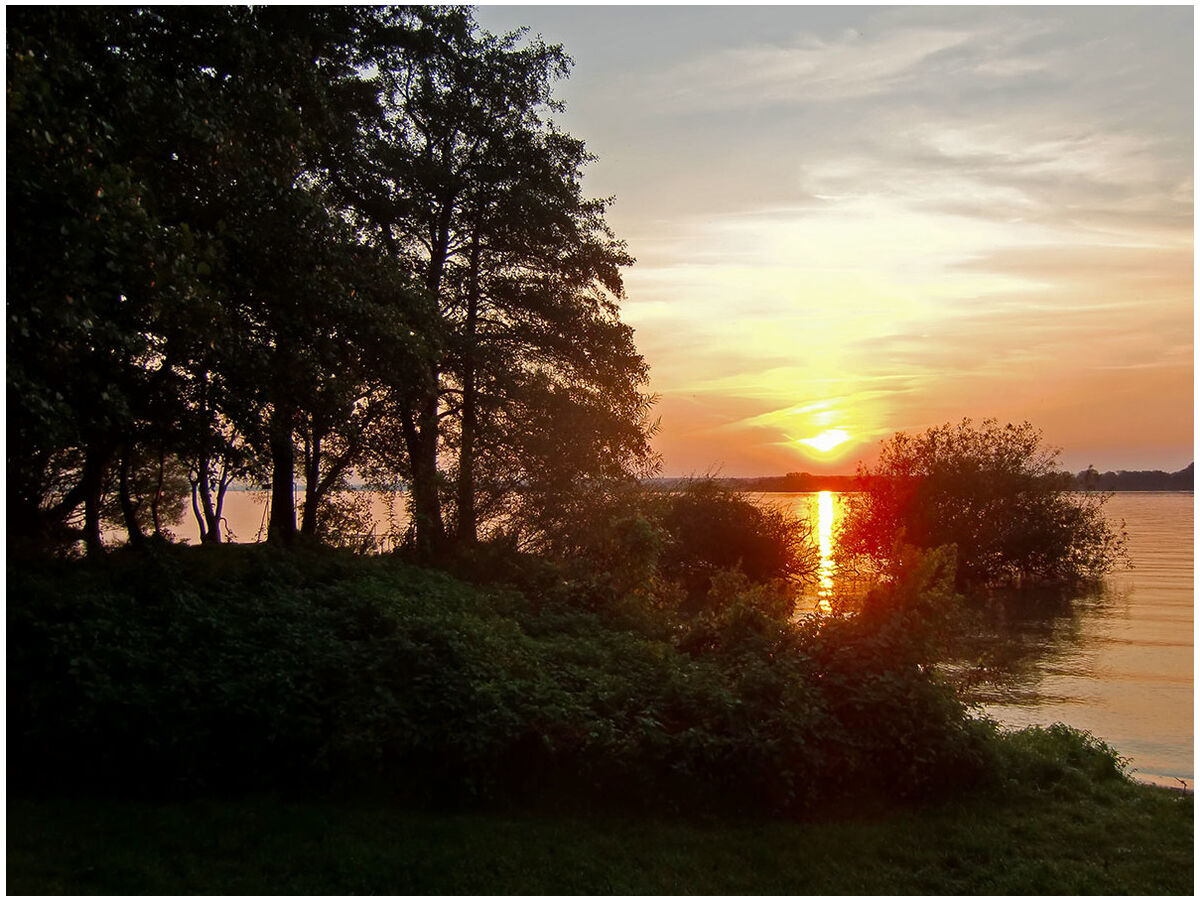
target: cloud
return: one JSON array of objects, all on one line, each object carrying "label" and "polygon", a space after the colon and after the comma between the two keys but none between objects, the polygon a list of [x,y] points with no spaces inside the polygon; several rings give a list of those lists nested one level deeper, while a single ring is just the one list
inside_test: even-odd
[{"label": "cloud", "polygon": [[1003,89],[1012,82],[1056,74],[1064,67],[1056,52],[1037,47],[1037,40],[1062,29],[1057,17],[1023,15],[1009,11],[986,15],[945,13],[935,17],[871,13],[861,24],[832,33],[804,29],[736,46],[710,49],[639,81],[653,107],[673,115],[708,111],[878,100],[889,95],[958,92],[967,84],[989,92]]},{"label": "cloud", "polygon": [[850,31],[831,41],[803,33],[789,45],[759,45],[728,49],[680,65],[658,77],[649,90],[677,110],[715,109],[801,102],[830,102],[877,95],[892,90],[921,64],[942,51],[964,44],[973,37],[969,32],[930,28],[892,30],[870,38],[862,38],[857,31]]},{"label": "cloud", "polygon": [[[1193,171],[1192,12],[1186,9],[1082,8],[1077,9],[912,7],[883,9],[625,10],[593,14],[584,31],[611,45],[636,45],[603,80],[577,94],[597,117],[602,191],[618,195],[612,221],[640,261],[627,275],[625,313],[651,366],[652,386],[664,396],[662,447],[672,472],[709,452],[742,471],[787,471],[798,462],[786,441],[832,427],[870,436],[984,414],[1068,423],[1054,438],[1065,446],[1139,427],[1162,437],[1190,416],[1191,393],[1180,394],[1178,372],[1190,367],[1192,348]],[[1172,425],[1147,423],[1146,408],[1178,410]],[[1138,405],[1137,390],[1176,392]],[[1135,387],[1110,390],[1118,376]]]},{"label": "cloud", "polygon": [[1190,240],[1192,217],[1191,147],[1164,135],[1129,133],[1096,122],[1011,110],[984,121],[929,115],[914,124],[883,116],[853,149],[817,155],[804,166],[799,177],[800,189],[828,202],[840,204],[885,199],[909,209],[968,216],[996,222],[1035,223],[1078,233],[1066,241],[1079,241],[1086,232],[1174,231],[1177,239]]}]

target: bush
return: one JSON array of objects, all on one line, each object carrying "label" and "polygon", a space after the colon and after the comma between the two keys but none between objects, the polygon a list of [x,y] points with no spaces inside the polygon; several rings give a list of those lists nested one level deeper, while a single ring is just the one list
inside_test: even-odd
[{"label": "bush", "polygon": [[907,548],[895,579],[875,586],[860,603],[857,614],[835,613],[808,620],[802,627],[811,632],[805,643],[817,664],[830,715],[838,725],[826,737],[834,745],[826,754],[842,760],[846,777],[855,777],[897,796],[922,797],[979,779],[986,764],[991,725],[973,718],[939,670],[957,614],[959,598],[953,589],[955,559],[950,547],[924,553]]},{"label": "bush", "polygon": [[[733,571],[757,585],[776,584],[779,602],[788,604],[784,616],[792,612],[791,590],[813,580],[819,562],[809,525],[774,507],[760,505],[708,478],[688,482],[679,489],[664,491],[628,486],[615,490],[593,490],[586,494],[588,512],[565,524],[555,535],[554,546],[537,557],[525,556],[523,584],[531,585],[525,575],[550,565],[557,573],[549,583],[570,584],[569,602],[620,620],[624,627],[641,627],[646,634],[662,635],[700,613],[725,595],[711,590],[716,580]],[[484,552],[492,558],[487,570],[511,569],[509,563],[496,563],[499,543]],[[469,564],[456,567],[467,577],[477,581],[480,572]],[[552,586],[549,594],[563,593]]]},{"label": "bush", "polygon": [[994,780],[1007,789],[1019,792],[1036,791],[1059,791],[1073,795],[1087,792],[1097,785],[1125,778],[1129,762],[1106,743],[1086,731],[1056,723],[1049,726],[1034,726],[1000,734],[994,746],[995,758],[992,769]]},{"label": "bush", "polygon": [[926,549],[955,544],[958,558],[957,583],[962,588],[1009,582],[1071,583],[1099,578],[1123,558],[1124,534],[1113,531],[1101,512],[1107,496],[1072,493],[1072,476],[1057,471],[1056,452],[1043,448],[1041,433],[1029,424],[1000,426],[992,419],[976,427],[966,419],[957,425],[944,425],[914,436],[900,432],[884,445],[877,467],[860,471],[861,492],[849,495],[840,543],[843,554],[884,570],[902,542]]},{"label": "bush", "polygon": [[486,618],[467,612],[471,598],[447,577],[329,554],[284,554],[265,547],[200,547],[117,554],[99,564],[75,564],[62,573],[48,568],[9,572],[10,665],[23,684],[10,709],[13,745],[27,767],[57,781],[117,781],[129,785],[231,787],[326,781],[356,770],[376,774],[379,761],[419,753],[414,737],[433,740],[449,756],[466,736],[439,734],[441,709],[461,723],[471,721],[461,681],[473,673],[461,656],[485,652],[495,632]]},{"label": "bush", "polygon": [[780,581],[754,582],[743,572],[726,570],[710,580],[708,603],[690,618],[645,605],[636,616],[601,581],[575,578],[567,565],[528,559],[510,567],[521,585],[480,587],[393,560],[326,551],[289,552],[263,547],[216,546],[116,553],[103,560],[9,567],[9,763],[16,783],[109,784],[152,791],[355,788],[415,799],[546,798],[657,809],[795,810],[854,791],[882,788],[890,795],[922,796],[974,777],[979,750],[975,727],[929,661],[935,645],[912,623],[941,601],[936,579],[947,571],[944,560],[912,567],[916,578],[882,588],[867,614],[801,624],[790,621],[790,598]]},{"label": "bush", "polygon": [[723,487],[711,478],[689,482],[682,489],[653,496],[654,516],[668,537],[660,560],[663,574],[680,581],[694,600],[708,595],[713,576],[722,571],[738,570],[756,584],[777,580],[796,585],[812,581],[818,568],[818,555],[808,525],[776,508],[758,505],[740,494]]}]

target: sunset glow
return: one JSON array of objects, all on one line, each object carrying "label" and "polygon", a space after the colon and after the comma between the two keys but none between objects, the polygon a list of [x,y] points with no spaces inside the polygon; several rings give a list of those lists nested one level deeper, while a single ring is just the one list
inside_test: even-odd
[{"label": "sunset glow", "polygon": [[[1194,9],[1184,6],[435,5],[143,7],[15,4],[8,15],[7,563],[13,633],[9,703],[15,894],[276,892],[475,894],[909,894],[1194,893],[1194,580],[1193,309]],[[275,842],[236,846],[225,836],[249,823]],[[177,844],[187,865],[162,865]]]},{"label": "sunset glow", "polygon": [[1185,7],[997,7],[482,8],[481,21],[499,31],[521,23],[570,47],[578,65],[564,89],[565,122],[599,156],[586,181],[591,195],[616,197],[610,219],[639,262],[628,271],[623,312],[650,367],[666,475],[719,469],[729,475],[777,474],[800,469],[849,473],[857,460],[871,461],[881,438],[967,417],[1033,422],[1070,468],[1181,468],[1192,460],[1193,242],[1192,10]]},{"label": "sunset glow", "polygon": [[850,440],[850,434],[842,429],[829,429],[814,437],[799,439],[798,442],[823,453],[827,453]]}]

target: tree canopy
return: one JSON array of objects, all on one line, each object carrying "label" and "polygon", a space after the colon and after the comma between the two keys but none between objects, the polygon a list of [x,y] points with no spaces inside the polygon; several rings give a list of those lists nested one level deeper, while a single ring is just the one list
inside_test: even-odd
[{"label": "tree canopy", "polygon": [[[499,37],[481,31],[465,8],[193,8],[15,9],[8,25],[8,200],[10,216],[8,282],[9,522],[35,552],[84,545],[98,553],[103,521],[124,526],[132,543],[160,534],[189,495],[203,540],[220,541],[223,494],[236,479],[271,486],[270,540],[288,545],[301,533],[331,539],[338,491],[352,478],[411,484],[416,544],[426,553],[476,538],[483,523],[556,504],[582,481],[626,478],[653,468],[645,365],[618,313],[622,269],[633,261],[605,223],[606,202],[583,195],[584,144],[553,125],[553,86],[571,67],[564,50],[520,33]],[[292,500],[297,480],[304,485],[300,510]]]},{"label": "tree canopy", "polygon": [[902,544],[929,549],[953,544],[957,549],[957,580],[960,587],[1017,581],[1068,582],[1093,579],[1112,568],[1122,558],[1124,538],[1107,523],[1101,510],[1107,496],[1075,494],[1073,476],[1056,468],[1057,451],[1044,447],[1041,432],[1028,423],[999,425],[994,419],[975,425],[968,419],[916,434],[898,433],[884,444],[876,467],[860,470],[861,493],[849,494],[841,541],[844,552],[882,568],[897,557]]}]

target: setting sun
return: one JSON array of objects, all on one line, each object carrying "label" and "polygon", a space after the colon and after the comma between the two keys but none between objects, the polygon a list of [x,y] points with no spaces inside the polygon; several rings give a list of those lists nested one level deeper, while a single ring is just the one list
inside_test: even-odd
[{"label": "setting sun", "polygon": [[[478,16],[499,34],[525,24],[587,62],[570,78],[566,123],[580,129],[599,158],[586,175],[593,194],[616,197],[610,221],[638,261],[623,281],[629,301],[621,311],[649,365],[661,428],[654,437],[668,476],[720,467],[726,475],[769,476],[787,472],[799,454],[842,472],[870,459],[880,438],[968,417],[1035,422],[1071,468],[1178,470],[1192,460],[1193,296],[1192,11],[1188,8],[1086,7],[1065,16],[1051,8],[723,7],[689,8],[484,6]],[[845,444],[834,444],[822,431],[854,428]],[[1109,66],[1117,45],[1127,70]]]},{"label": "setting sun", "polygon": [[800,443],[824,453],[828,452],[851,439],[851,435],[843,429],[829,429],[816,436],[809,438],[798,439],[797,443]]}]

